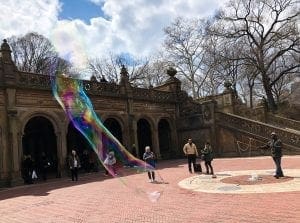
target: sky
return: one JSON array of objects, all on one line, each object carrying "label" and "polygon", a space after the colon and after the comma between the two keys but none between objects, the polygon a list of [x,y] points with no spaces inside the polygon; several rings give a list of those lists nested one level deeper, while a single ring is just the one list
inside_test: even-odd
[{"label": "sky", "polygon": [[174,19],[179,16],[190,18],[211,16],[225,2],[222,0],[0,0],[0,38],[2,39],[11,37],[13,35],[24,35],[29,32],[36,32],[45,36],[54,44],[61,57],[69,60],[77,66],[83,66],[88,58],[99,57],[104,57],[110,53],[119,54],[127,54],[139,57],[143,57],[151,55],[161,48],[164,37],[163,28],[171,24]]}]

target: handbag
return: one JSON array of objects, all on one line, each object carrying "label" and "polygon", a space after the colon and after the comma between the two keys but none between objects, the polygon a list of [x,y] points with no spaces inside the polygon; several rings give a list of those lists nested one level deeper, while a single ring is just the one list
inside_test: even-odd
[{"label": "handbag", "polygon": [[35,170],[33,170],[32,175],[32,179],[37,179],[38,178]]}]

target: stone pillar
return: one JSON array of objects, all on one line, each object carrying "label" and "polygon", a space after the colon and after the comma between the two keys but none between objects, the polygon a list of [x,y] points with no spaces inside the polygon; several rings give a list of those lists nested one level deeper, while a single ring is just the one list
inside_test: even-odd
[{"label": "stone pillar", "polygon": [[154,127],[154,128],[152,132],[153,133],[152,136],[153,148],[152,148],[157,157],[159,158],[161,157],[160,155],[159,140],[157,125],[155,126]]},{"label": "stone pillar", "polygon": [[17,70],[15,65],[13,61],[12,62],[11,52],[12,52],[9,45],[8,44],[6,39],[4,39],[0,49],[0,56],[2,65],[3,73],[3,77],[2,77],[5,84],[5,85],[10,86],[15,86],[16,78],[16,74]]},{"label": "stone pillar", "polygon": [[60,127],[61,131],[56,133],[57,138],[57,142],[58,168],[58,172],[60,175],[61,176],[67,176],[68,172],[67,166],[66,162],[68,154],[67,153],[67,129],[65,129],[65,124],[64,121]]},{"label": "stone pillar", "polygon": [[9,154],[8,158],[10,161],[10,181],[11,186],[20,184],[22,181],[21,177],[20,164],[20,157],[21,155],[19,149],[20,147],[18,143],[21,141],[15,139],[18,139],[20,135],[18,132],[19,126],[18,128],[17,113],[16,104],[15,100],[16,96],[16,89],[6,89],[7,104],[8,126],[8,146],[7,146]]},{"label": "stone pillar", "polygon": [[132,124],[133,130],[132,128],[133,139],[133,143],[131,144],[135,144],[137,156],[139,159],[139,154],[140,154],[139,152],[140,150],[138,142],[137,131],[137,123],[136,119],[134,119],[132,120]]}]

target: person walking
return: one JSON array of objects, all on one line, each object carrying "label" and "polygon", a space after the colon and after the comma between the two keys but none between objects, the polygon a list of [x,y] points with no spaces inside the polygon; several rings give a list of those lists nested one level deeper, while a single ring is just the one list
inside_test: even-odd
[{"label": "person walking", "polygon": [[265,145],[258,147],[261,149],[271,149],[271,155],[275,164],[276,169],[274,177],[277,179],[281,178],[279,177],[284,177],[283,172],[281,167],[282,149],[282,143],[275,132],[272,132],[271,135],[271,140]]},{"label": "person walking", "polygon": [[[191,164],[193,164],[194,172],[195,170],[196,162],[196,158],[198,155],[198,153],[196,145],[193,143],[191,137],[189,140],[188,138],[188,143],[185,144],[183,148],[183,151],[186,156],[187,156],[188,162],[188,168],[190,173],[192,173],[192,169]],[[201,169],[201,165],[200,163],[200,167]],[[202,172],[201,170],[200,172]]]},{"label": "person walking", "polygon": [[109,170],[108,172],[107,168],[112,171],[114,176],[118,175],[117,174],[115,168],[116,160],[115,155],[113,151],[110,151],[107,155],[106,159],[104,161],[105,166],[106,164],[105,172],[105,176],[108,176]]},{"label": "person walking", "polygon": [[[144,159],[146,163],[150,164],[153,168],[155,168],[156,164],[155,159],[155,154],[151,151],[150,146],[146,146],[145,149],[145,153],[143,155],[143,161]],[[154,169],[153,170],[148,170],[148,174],[149,182],[155,182],[155,174]]]},{"label": "person walking", "polygon": [[73,151],[72,149],[71,155],[69,159],[69,166],[71,171],[71,175],[72,181],[78,181],[78,170],[80,167],[80,162],[79,157],[74,149]]},{"label": "person walking", "polygon": [[[209,142],[207,142],[206,141],[205,146],[201,151],[202,155],[202,159],[204,160],[206,169],[206,174],[207,174],[211,174],[214,179],[216,176],[214,174],[213,168],[211,164],[211,163],[213,159],[213,151],[211,146]],[[210,169],[210,173],[209,173],[209,169]]]}]

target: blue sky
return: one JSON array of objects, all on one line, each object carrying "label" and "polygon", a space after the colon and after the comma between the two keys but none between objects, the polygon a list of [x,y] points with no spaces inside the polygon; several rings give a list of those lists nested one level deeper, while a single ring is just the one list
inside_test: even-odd
[{"label": "blue sky", "polygon": [[59,19],[69,19],[67,20],[79,19],[83,20],[85,23],[89,24],[91,18],[100,17],[104,17],[104,14],[102,10],[101,11],[101,6],[95,4],[88,0],[63,0],[61,1],[62,5],[62,10],[59,15]]},{"label": "blue sky", "polygon": [[79,66],[86,63],[87,59],[96,57],[101,59],[107,57],[110,53],[133,56],[137,58],[141,58],[155,56],[158,51],[162,49],[162,44],[164,40],[164,33],[163,29],[168,26],[179,16],[187,18],[198,18],[210,16],[226,1],[220,0],[22,0],[0,0],[0,39],[8,38],[14,35],[21,36],[31,32],[36,32],[45,36],[53,43],[62,58],[69,58],[73,64]]}]

